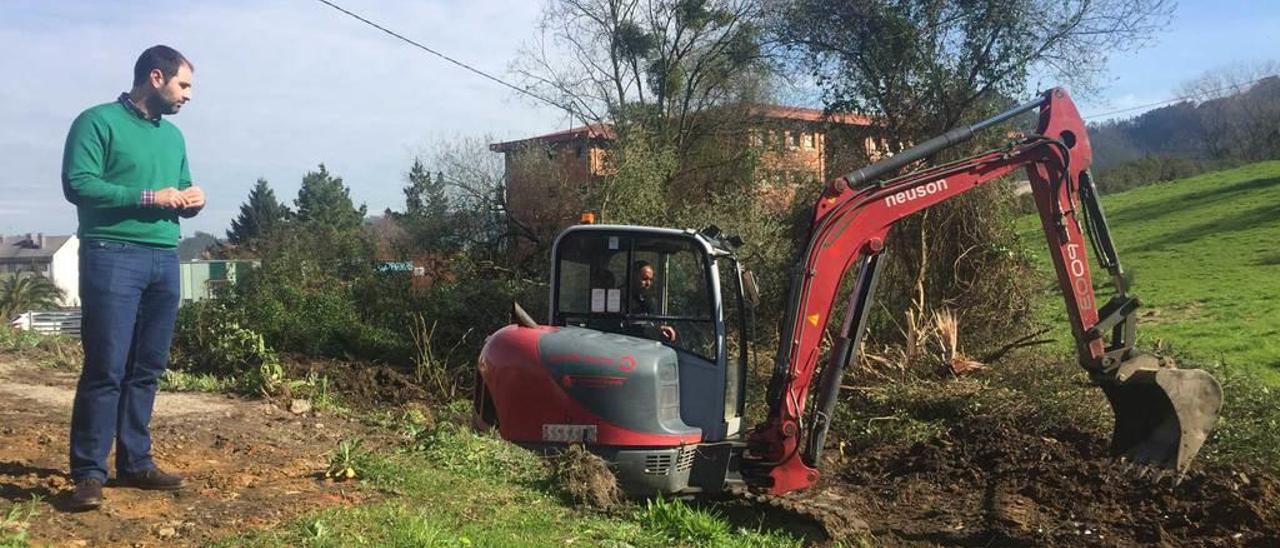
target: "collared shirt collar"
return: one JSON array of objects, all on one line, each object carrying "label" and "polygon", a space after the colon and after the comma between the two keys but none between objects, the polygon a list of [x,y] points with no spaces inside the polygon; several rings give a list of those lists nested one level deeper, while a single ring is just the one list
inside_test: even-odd
[{"label": "collared shirt collar", "polygon": [[153,124],[158,126],[160,122],[160,115],[153,118],[148,117],[132,100],[128,92],[123,92],[118,98],[118,102],[124,106],[129,111],[136,116]]}]

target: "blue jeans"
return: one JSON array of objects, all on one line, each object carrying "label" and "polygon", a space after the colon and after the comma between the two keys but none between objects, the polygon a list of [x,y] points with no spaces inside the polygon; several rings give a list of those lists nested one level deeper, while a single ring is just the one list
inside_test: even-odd
[{"label": "blue jeans", "polygon": [[80,293],[82,309],[81,336],[85,357],[73,407],[70,440],[70,466],[72,480],[95,478],[105,481],[108,476],[107,459],[114,440],[116,447],[116,474],[136,474],[153,468],[149,424],[159,380],[166,368],[180,299],[180,275],[177,251],[104,240],[84,240],[80,248]]}]

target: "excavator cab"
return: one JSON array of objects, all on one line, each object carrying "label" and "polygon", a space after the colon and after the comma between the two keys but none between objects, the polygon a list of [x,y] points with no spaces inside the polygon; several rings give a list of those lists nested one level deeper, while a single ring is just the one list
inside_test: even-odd
[{"label": "excavator cab", "polygon": [[[700,231],[631,226],[579,225],[564,231],[554,244],[549,325],[575,327],[640,339],[670,349],[675,355],[679,395],[679,417],[687,424],[701,430],[702,441],[719,441],[739,432],[744,404],[742,386],[745,375],[745,353],[740,345],[746,340],[743,312],[746,306],[740,275],[742,271],[733,253],[733,244],[713,227]],[[726,311],[737,321],[725,322]]]}]

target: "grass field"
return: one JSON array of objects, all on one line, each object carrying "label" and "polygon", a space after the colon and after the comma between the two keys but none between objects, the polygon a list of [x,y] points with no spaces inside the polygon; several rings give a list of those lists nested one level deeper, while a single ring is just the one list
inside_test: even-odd
[{"label": "grass field", "polygon": [[[1280,161],[1271,161],[1145,187],[1102,198],[1123,267],[1131,274],[1132,290],[1145,305],[1140,312],[1138,345],[1149,348],[1159,346],[1173,349],[1177,355],[1204,362],[1216,362],[1252,371],[1273,384],[1280,384]],[[1052,269],[1043,248],[1037,218],[1029,216],[1019,220],[1020,231],[1033,243],[1039,268],[1051,279]],[[1058,325],[1066,325],[1059,295],[1053,297],[1045,315]],[[1105,282],[1105,273],[1094,264],[1095,283]]]}]

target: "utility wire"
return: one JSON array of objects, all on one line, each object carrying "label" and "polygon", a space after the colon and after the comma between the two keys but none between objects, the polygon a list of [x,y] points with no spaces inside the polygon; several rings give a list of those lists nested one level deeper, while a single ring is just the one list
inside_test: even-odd
[{"label": "utility wire", "polygon": [[1211,90],[1203,91],[1152,103],[1083,116],[1083,118],[1088,119],[1098,118],[1131,111],[1155,107],[1213,94],[1223,91],[1242,88],[1263,81],[1276,75],[1270,75],[1238,84],[1234,84]]},{"label": "utility wire", "polygon": [[484,78],[490,80],[510,89],[561,109],[572,115],[576,111],[560,103],[508,82],[433,49],[385,27],[362,16],[346,9],[328,0],[315,0],[381,31],[457,66]]},{"label": "utility wire", "polygon": [[[385,27],[328,0],[315,0],[340,12],[396,38],[477,75],[522,94],[556,107],[572,115],[575,111],[570,107],[513,84],[453,58]],[[1246,82],[1172,98],[1156,102],[1082,116],[1086,119],[1098,118],[1165,105],[1231,89],[1237,89],[1254,84],[1274,76],[1274,74]]]}]

